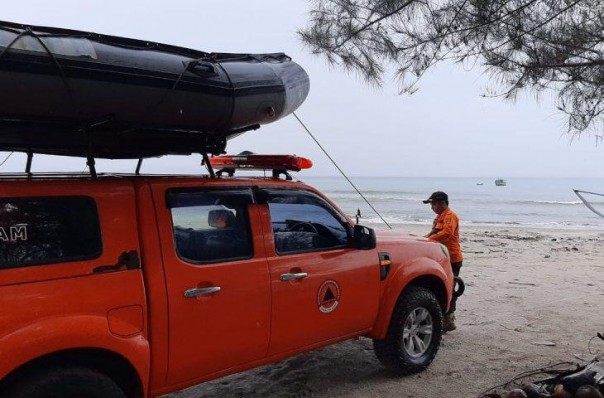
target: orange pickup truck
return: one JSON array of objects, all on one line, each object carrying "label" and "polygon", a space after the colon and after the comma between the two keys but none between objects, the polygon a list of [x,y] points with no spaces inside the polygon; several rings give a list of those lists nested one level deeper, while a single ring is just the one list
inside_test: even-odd
[{"label": "orange pickup truck", "polygon": [[302,183],[276,178],[104,175],[95,178],[65,174],[45,176],[0,176],[0,396],[4,398],[130,398],[153,397],[358,336],[372,337],[378,358],[397,373],[406,374],[424,370],[435,357],[441,341],[442,318],[449,306],[455,284],[445,247],[425,239],[393,232],[376,234],[372,229],[354,224],[337,206],[315,189]]}]

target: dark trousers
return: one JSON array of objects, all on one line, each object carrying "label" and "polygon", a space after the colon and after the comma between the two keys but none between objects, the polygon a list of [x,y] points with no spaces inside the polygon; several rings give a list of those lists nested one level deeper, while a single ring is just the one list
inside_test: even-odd
[{"label": "dark trousers", "polygon": [[[454,276],[458,277],[459,276],[461,267],[463,262],[454,262],[456,263],[451,263],[452,270],[454,274]],[[453,296],[451,302],[450,308],[448,313],[454,313],[456,309],[456,305],[457,297]]]},{"label": "dark trousers", "polygon": [[460,271],[463,262],[454,262],[456,263],[451,263],[452,271],[453,269],[454,276],[459,276]]}]

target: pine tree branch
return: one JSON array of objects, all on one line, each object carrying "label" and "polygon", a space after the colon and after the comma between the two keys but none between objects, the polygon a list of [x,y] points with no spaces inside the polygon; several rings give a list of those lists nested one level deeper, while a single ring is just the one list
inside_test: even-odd
[{"label": "pine tree branch", "polygon": [[370,22],[353,32],[340,43],[335,45],[331,50],[336,51],[349,41],[360,33],[366,30],[372,26],[380,22],[385,19],[397,14],[405,8],[418,0],[409,0],[396,9],[383,15],[380,17]]},{"label": "pine tree branch", "polygon": [[588,62],[572,63],[565,63],[557,64],[553,63],[533,64],[521,64],[522,67],[529,69],[535,69],[566,68],[577,68],[595,66],[600,65],[604,65],[604,59],[599,59]]}]

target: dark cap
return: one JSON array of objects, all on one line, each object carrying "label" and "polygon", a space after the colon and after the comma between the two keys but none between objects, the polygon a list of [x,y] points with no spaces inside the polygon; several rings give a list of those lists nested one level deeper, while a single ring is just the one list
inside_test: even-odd
[{"label": "dark cap", "polygon": [[435,191],[437,192],[433,192],[427,200],[423,200],[423,203],[428,204],[426,203],[431,203],[434,201],[445,201],[448,205],[448,196],[445,192],[439,191]]}]

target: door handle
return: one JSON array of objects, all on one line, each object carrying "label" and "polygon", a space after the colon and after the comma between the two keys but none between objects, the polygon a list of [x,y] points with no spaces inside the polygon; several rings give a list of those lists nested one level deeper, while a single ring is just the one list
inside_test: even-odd
[{"label": "door handle", "polygon": [[213,287],[197,288],[193,288],[186,290],[185,290],[184,294],[185,298],[191,298],[199,296],[210,295],[218,292],[221,291],[221,287],[215,286],[211,286]]},{"label": "door handle", "polygon": [[309,273],[304,272],[301,272],[297,273],[287,273],[281,274],[280,279],[282,281],[287,281],[303,279],[307,277]]}]

